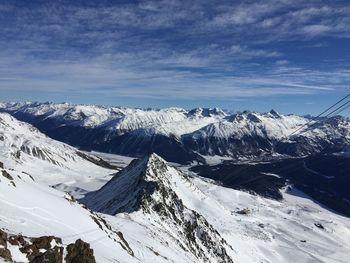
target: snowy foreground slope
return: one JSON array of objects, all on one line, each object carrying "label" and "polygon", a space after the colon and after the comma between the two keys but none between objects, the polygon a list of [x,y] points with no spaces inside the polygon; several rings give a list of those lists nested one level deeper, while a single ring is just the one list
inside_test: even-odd
[{"label": "snowy foreground slope", "polygon": [[[116,216],[106,218],[111,225],[122,227],[130,234],[140,233],[142,226],[148,226],[144,233],[149,231],[159,238],[164,235],[165,240],[170,239],[174,245],[183,241],[186,249],[186,241],[182,240],[182,231],[181,226],[187,225],[190,211],[194,211],[206,220],[212,229],[218,232],[229,247],[223,245],[234,262],[347,262],[350,254],[350,220],[324,209],[297,190],[291,190],[284,194],[284,200],[280,202],[266,199],[246,193],[218,186],[209,181],[187,175],[167,165],[165,161],[155,154],[151,157],[131,163],[129,167],[115,176],[111,181],[98,191],[89,194],[82,200],[95,210]],[[201,224],[196,224],[197,233],[201,233]],[[193,239],[198,241],[198,236]],[[162,244],[159,248],[164,249]]]},{"label": "snowy foreground slope", "polygon": [[[64,246],[74,242],[79,238],[90,244],[94,251],[97,262],[110,262],[110,260],[116,260],[120,262],[127,262],[122,260],[129,257],[128,262],[138,262],[130,256],[130,252],[123,248],[124,242],[120,237],[117,232],[109,229],[103,222],[98,215],[86,209],[77,203],[64,193],[35,182],[25,173],[10,169],[1,171],[7,171],[14,180],[10,180],[0,175],[0,228],[10,234],[20,234],[28,237],[53,236],[61,238]],[[17,246],[10,246],[10,250],[12,255],[12,259],[17,262],[28,262],[24,254],[22,254]]]},{"label": "snowy foreground slope", "polygon": [[[197,108],[189,111],[179,108],[170,108],[157,110],[87,105],[76,105],[65,103],[58,104],[52,103],[0,103],[0,110],[10,113],[21,120],[29,122],[51,137],[86,149],[125,155],[140,156],[154,152],[167,160],[182,163],[189,163],[193,161],[199,161],[203,162],[211,156],[231,157],[237,159],[251,159],[273,158],[280,156],[305,156],[323,151],[332,152],[340,152],[346,145],[350,145],[350,119],[338,116],[327,118],[312,119],[294,115],[281,115],[272,110],[267,113],[250,112],[230,113],[216,108],[212,109]],[[311,120],[314,124],[311,129],[289,136],[293,132]]]},{"label": "snowy foreground slope", "polygon": [[[280,202],[219,186],[208,180],[186,174],[172,167],[160,157],[154,154],[146,158],[132,161],[128,167],[111,177],[115,170],[97,165],[78,154],[76,149],[48,138],[29,125],[19,122],[6,114],[0,114],[0,230],[12,235],[21,235],[34,238],[51,235],[62,239],[62,246],[66,254],[68,245],[80,238],[91,246],[97,263],[118,262],[230,262],[322,262],[348,262],[350,254],[350,219],[333,213],[317,204],[296,189],[287,190],[283,195],[284,199]],[[76,201],[69,195],[59,190],[67,190],[76,194],[73,188],[95,190],[89,193],[81,192],[75,196],[86,196],[83,200],[91,210]],[[29,262],[18,247],[6,244],[16,262]],[[106,166],[99,158],[90,156],[90,160]],[[68,187],[48,187],[62,183]],[[102,186],[108,179],[108,183]]]}]

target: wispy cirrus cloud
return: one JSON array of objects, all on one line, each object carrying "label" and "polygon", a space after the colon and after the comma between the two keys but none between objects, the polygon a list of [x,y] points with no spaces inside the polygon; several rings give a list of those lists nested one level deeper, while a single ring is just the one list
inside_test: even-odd
[{"label": "wispy cirrus cloud", "polygon": [[230,1],[185,1],[165,0],[116,3],[105,1],[86,1],[82,2],[62,1],[49,1],[39,4],[34,2],[4,1],[0,6],[0,21],[2,28],[0,35],[0,90],[21,90],[108,94],[115,96],[163,99],[167,97],[182,99],[195,98],[230,98],[310,94],[344,91],[350,80],[349,64],[336,58],[331,68],[321,57],[313,57],[313,63],[303,58],[309,55],[304,47],[327,43],[319,47],[332,52],[332,43],[350,38],[350,6],[347,2],[321,1],[279,1],[275,0],[234,2]]}]

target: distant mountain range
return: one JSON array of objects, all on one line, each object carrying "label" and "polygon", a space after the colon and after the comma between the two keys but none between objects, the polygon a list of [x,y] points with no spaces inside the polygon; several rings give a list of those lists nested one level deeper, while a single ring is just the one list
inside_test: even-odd
[{"label": "distant mountain range", "polygon": [[[56,139],[86,150],[94,150],[138,157],[156,153],[169,161],[181,163],[189,163],[194,161],[205,162],[213,156],[228,157],[238,160],[265,160],[288,157],[300,157],[322,152],[330,153],[342,151],[346,147],[350,145],[350,121],[347,117],[336,116],[329,118],[320,118],[304,117],[293,115],[282,115],[272,110],[266,113],[250,112],[230,113],[217,108],[210,109],[198,108],[189,111],[179,108],[170,108],[157,110],[116,107],[107,107],[91,105],[76,105],[65,103],[0,103],[0,111],[7,112],[19,119],[30,123],[49,136]],[[296,130],[301,127],[311,120],[312,127],[289,136]]]}]

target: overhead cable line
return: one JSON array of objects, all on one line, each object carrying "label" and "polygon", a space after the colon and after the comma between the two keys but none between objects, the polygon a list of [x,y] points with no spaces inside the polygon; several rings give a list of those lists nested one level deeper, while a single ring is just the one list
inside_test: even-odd
[{"label": "overhead cable line", "polygon": [[[350,106],[350,100],[344,103],[343,104],[332,111],[322,118],[334,117],[335,116],[346,109]],[[315,126],[319,123],[320,123],[320,121],[316,121],[316,122],[312,124],[307,128],[311,128]],[[303,129],[299,134],[303,133],[307,131],[307,129]],[[331,116],[334,112],[335,114],[332,116]]]},{"label": "overhead cable line", "polygon": [[335,113],[335,115],[337,115],[342,112],[349,108],[350,106],[350,104],[348,105],[344,108]]},{"label": "overhead cable line", "polygon": [[326,117],[330,116],[332,113],[336,112],[335,116],[337,114],[339,113],[336,111],[341,110],[338,112],[342,112],[343,111],[342,108],[346,106],[346,108],[349,107],[345,105],[348,105],[350,102],[350,100],[346,102],[340,106],[336,109],[334,110],[330,113],[325,116]]},{"label": "overhead cable line", "polygon": [[[305,127],[307,126],[314,121],[315,118],[316,119],[320,117],[327,112],[336,106],[343,101],[350,97],[350,93],[335,103],[319,114],[313,119],[309,120],[309,121],[300,127],[298,128],[287,136],[287,138],[288,138]],[[336,111],[346,104],[350,102],[349,101],[339,107],[334,111],[333,111],[324,117],[328,117],[328,116]]]}]

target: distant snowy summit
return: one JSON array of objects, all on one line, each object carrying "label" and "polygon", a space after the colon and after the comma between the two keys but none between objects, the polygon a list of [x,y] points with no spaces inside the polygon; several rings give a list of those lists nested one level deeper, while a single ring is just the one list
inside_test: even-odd
[{"label": "distant snowy summit", "polygon": [[[267,159],[282,156],[304,156],[325,151],[330,152],[337,152],[341,151],[350,144],[350,119],[339,116],[315,119],[293,115],[282,115],[273,110],[263,113],[245,111],[240,113],[232,113],[216,108],[196,108],[189,111],[181,108],[151,109],[144,109],[87,105],[76,105],[65,103],[27,103],[0,103],[0,111],[8,112],[20,120],[31,123],[41,131],[53,138],[89,150],[95,150],[133,156],[143,156],[154,152],[168,160],[183,163],[195,161],[205,162],[208,156],[217,156],[244,159]],[[290,136],[297,129],[311,120],[313,124],[311,128],[300,131]]]}]

